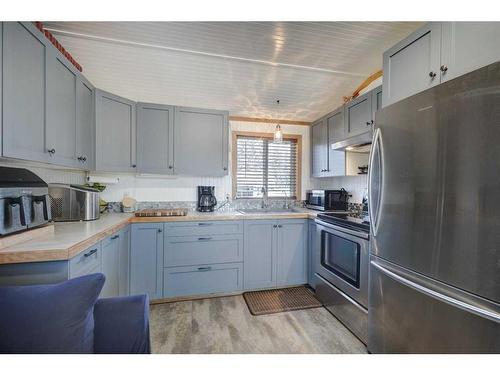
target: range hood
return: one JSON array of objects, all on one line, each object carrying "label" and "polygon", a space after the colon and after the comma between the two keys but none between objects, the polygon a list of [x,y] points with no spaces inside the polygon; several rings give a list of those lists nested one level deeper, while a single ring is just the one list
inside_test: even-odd
[{"label": "range hood", "polygon": [[365,153],[370,151],[370,146],[372,142],[372,131],[370,131],[351,137],[350,137],[334,143],[330,145],[331,149],[340,151],[343,150],[355,152],[361,152]]}]

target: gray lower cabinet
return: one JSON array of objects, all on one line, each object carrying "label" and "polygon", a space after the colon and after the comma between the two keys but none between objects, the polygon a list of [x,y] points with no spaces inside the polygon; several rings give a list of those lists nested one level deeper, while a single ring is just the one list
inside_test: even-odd
[{"label": "gray lower cabinet", "polygon": [[361,134],[371,130],[371,127],[373,123],[372,100],[372,92],[370,91],[352,100],[345,105],[345,120],[345,137],[347,138]]},{"label": "gray lower cabinet", "polygon": [[245,221],[244,272],[244,286],[245,290],[303,284],[307,283],[307,220],[287,219],[285,220],[253,220]]},{"label": "gray lower cabinet", "polygon": [[243,256],[244,250],[243,235],[243,221],[187,222],[165,223],[164,250],[164,277],[163,293],[165,297],[197,295],[240,291],[243,287]]},{"label": "gray lower cabinet", "polygon": [[78,277],[89,274],[101,272],[102,270],[102,251],[101,242],[98,242],[81,253],[74,257],[69,261],[69,278],[73,278]]},{"label": "gray lower cabinet", "polygon": [[95,168],[98,171],[121,172],[132,172],[136,171],[136,123],[135,102],[101,90],[95,90],[95,115],[96,143]]},{"label": "gray lower cabinet", "polygon": [[308,229],[307,220],[288,219],[278,221],[277,236],[277,272],[277,286],[298,285],[307,283],[307,267],[308,263],[307,259]]},{"label": "gray lower cabinet", "polygon": [[131,229],[129,225],[123,229],[119,232],[119,236],[118,275],[118,296],[125,296],[130,294],[130,261],[131,239]]},{"label": "gray lower cabinet", "polygon": [[209,110],[196,108],[175,107],[174,128],[174,173],[182,175],[203,176],[223,176],[228,174],[228,138],[229,134],[228,117],[228,111]]},{"label": "gray lower cabinet", "polygon": [[45,38],[42,33],[30,23],[8,22],[3,22],[2,42],[3,48],[2,79],[3,139],[3,156],[42,162],[50,162],[50,157],[45,144],[46,118],[45,102],[47,98],[46,93],[46,79],[45,68],[47,63],[48,49]]},{"label": "gray lower cabinet", "polygon": [[101,293],[101,297],[112,297],[129,295],[129,291],[130,243],[130,225],[115,234],[103,240],[101,245],[102,251],[102,272],[106,278],[105,284]]},{"label": "gray lower cabinet", "polygon": [[243,286],[243,268],[242,263],[226,263],[222,264],[214,264],[190,266],[165,268],[164,275],[164,297],[170,297],[196,295],[215,293],[233,292],[242,290]]},{"label": "gray lower cabinet", "polygon": [[314,220],[308,220],[308,265],[308,284],[313,288],[315,288],[314,273],[315,273],[314,269],[316,252],[316,224]]},{"label": "gray lower cabinet", "polygon": [[137,115],[137,172],[146,173],[173,174],[174,150],[174,106],[143,103],[138,103],[136,107]]},{"label": "gray lower cabinet", "polygon": [[101,245],[102,251],[102,272],[106,278],[105,283],[101,292],[101,297],[114,297],[119,295],[119,273],[120,267],[119,263],[120,249],[120,234],[118,233],[103,240]]},{"label": "gray lower cabinet", "polygon": [[311,175],[314,177],[325,177],[328,172],[328,127],[326,117],[312,124],[311,129]]},{"label": "gray lower cabinet", "polygon": [[276,278],[277,239],[276,232],[276,220],[249,220],[244,222],[244,287],[246,290],[272,287],[277,285]]},{"label": "gray lower cabinet", "polygon": [[163,246],[164,242],[163,231],[164,224],[160,223],[149,223],[147,224],[132,224],[131,235],[130,266],[130,294],[148,294],[149,298],[153,299],[162,297],[163,293]]}]

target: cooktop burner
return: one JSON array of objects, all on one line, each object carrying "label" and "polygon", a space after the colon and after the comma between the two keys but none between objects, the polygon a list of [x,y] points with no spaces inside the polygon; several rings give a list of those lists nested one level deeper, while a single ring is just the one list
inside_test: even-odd
[{"label": "cooktop burner", "polygon": [[370,233],[370,223],[360,218],[357,218],[349,215],[349,213],[331,213],[325,212],[327,213],[321,213],[317,215],[318,219],[338,226],[344,227],[349,229],[360,230],[366,233]]}]

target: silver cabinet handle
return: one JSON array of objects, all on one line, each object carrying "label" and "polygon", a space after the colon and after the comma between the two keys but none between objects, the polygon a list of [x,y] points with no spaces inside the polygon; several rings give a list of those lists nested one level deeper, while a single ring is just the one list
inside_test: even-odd
[{"label": "silver cabinet handle", "polygon": [[111,240],[114,240],[120,237],[119,234],[117,234],[113,236],[112,235]]},{"label": "silver cabinet handle", "polygon": [[206,266],[208,267],[198,267],[197,270],[200,271],[209,271],[213,268],[210,266]]},{"label": "silver cabinet handle", "polygon": [[162,229],[158,229],[157,232],[160,233],[162,232]]},{"label": "silver cabinet handle", "polygon": [[444,294],[408,279],[386,268],[372,260],[370,263],[382,273],[400,283],[417,291],[460,309],[493,321],[500,324],[500,314],[485,308],[478,306],[472,305],[468,303]]},{"label": "silver cabinet handle", "polygon": [[213,225],[213,223],[205,223],[199,222],[198,225],[201,226],[206,226]]},{"label": "silver cabinet handle", "polygon": [[448,69],[447,65],[441,65],[440,69],[444,74]]},{"label": "silver cabinet handle", "polygon": [[435,78],[437,74],[435,72],[431,71],[430,73],[429,71],[429,76],[432,80],[433,79]]},{"label": "silver cabinet handle", "polygon": [[282,225],[281,224],[276,227],[281,228],[282,228]]},{"label": "silver cabinet handle", "polygon": [[51,156],[55,154],[56,151],[53,147],[52,149],[48,149],[47,151]]},{"label": "silver cabinet handle", "polygon": [[200,237],[199,236],[198,241],[208,241],[213,239],[210,237]]},{"label": "silver cabinet handle", "polygon": [[84,257],[88,257],[96,253],[97,251],[97,249],[94,249],[90,251],[89,252],[84,254]]}]

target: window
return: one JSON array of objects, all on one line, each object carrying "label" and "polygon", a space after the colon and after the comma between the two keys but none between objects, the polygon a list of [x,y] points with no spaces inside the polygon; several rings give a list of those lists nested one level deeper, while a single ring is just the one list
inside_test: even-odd
[{"label": "window", "polygon": [[300,152],[301,136],[285,136],[282,143],[273,143],[272,134],[258,134],[233,132],[233,195],[237,198],[259,198],[263,196],[262,190],[264,186],[270,198],[287,197],[299,199],[298,187],[300,186]]}]

